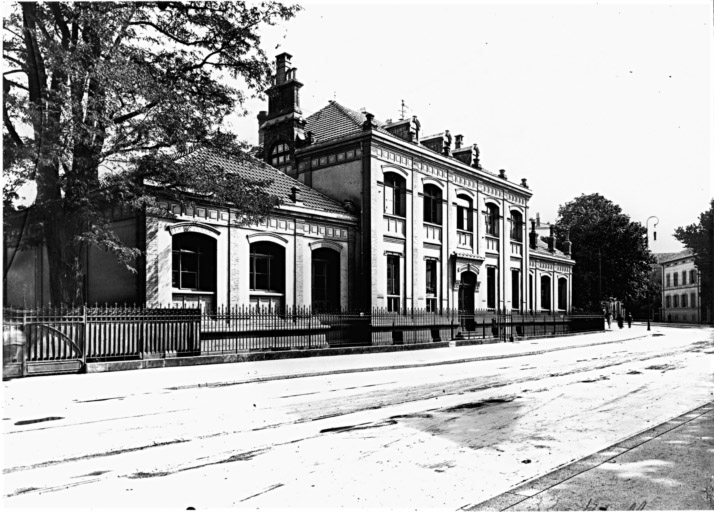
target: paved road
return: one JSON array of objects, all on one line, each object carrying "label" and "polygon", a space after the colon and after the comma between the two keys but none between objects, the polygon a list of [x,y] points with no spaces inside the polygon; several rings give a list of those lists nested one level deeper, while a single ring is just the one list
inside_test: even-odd
[{"label": "paved road", "polygon": [[471,507],[712,401],[714,354],[712,329],[638,328],[567,338],[421,351],[73,376],[24,379],[5,382],[4,437],[4,506],[16,508],[157,507],[332,508],[343,507],[460,509]]}]

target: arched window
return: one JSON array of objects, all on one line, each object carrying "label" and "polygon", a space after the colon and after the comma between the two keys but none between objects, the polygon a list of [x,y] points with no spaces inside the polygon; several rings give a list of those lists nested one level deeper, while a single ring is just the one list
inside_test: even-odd
[{"label": "arched window", "polygon": [[558,279],[558,310],[567,310],[567,279],[562,277]]},{"label": "arched window", "polygon": [[290,147],[288,144],[282,142],[274,145],[270,154],[270,164],[284,172],[288,172],[292,171],[292,164],[291,160]]},{"label": "arched window", "polygon": [[511,210],[510,225],[510,239],[515,241],[522,242],[523,240],[523,218],[521,213],[515,210]]},{"label": "arched window", "polygon": [[406,217],[406,179],[395,173],[384,173],[384,209],[385,213],[402,217]]},{"label": "arched window", "polygon": [[499,235],[498,225],[499,217],[499,208],[495,204],[489,203],[485,206],[487,207],[486,220],[486,232],[488,235],[497,236]]},{"label": "arched window", "polygon": [[172,287],[178,289],[204,291],[215,291],[216,285],[216,240],[208,236],[195,233],[183,233],[172,236]]},{"label": "arched window", "polygon": [[549,276],[541,276],[541,310],[551,310],[551,280]]},{"label": "arched window", "polygon": [[423,217],[424,222],[427,222],[440,225],[442,222],[442,192],[440,188],[434,185],[428,184],[424,188],[423,203],[424,219]]},{"label": "arched window", "polygon": [[284,248],[274,243],[268,242],[257,242],[250,245],[250,289],[274,292],[279,293],[283,293],[285,289],[285,277]]},{"label": "arched window", "polygon": [[340,255],[337,251],[327,248],[322,248],[312,251],[312,305],[313,311],[333,311],[340,308]]},{"label": "arched window", "polygon": [[473,232],[473,203],[470,197],[463,195],[457,195],[457,229],[470,232]]}]

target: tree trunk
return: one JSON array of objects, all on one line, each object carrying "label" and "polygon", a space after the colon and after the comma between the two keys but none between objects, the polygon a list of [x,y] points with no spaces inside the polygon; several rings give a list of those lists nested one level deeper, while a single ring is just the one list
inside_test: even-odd
[{"label": "tree trunk", "polygon": [[48,220],[45,224],[45,237],[48,258],[51,302],[56,305],[79,305],[84,303],[84,292],[85,260],[82,244],[75,241],[76,233],[73,222],[64,222],[59,219]]}]

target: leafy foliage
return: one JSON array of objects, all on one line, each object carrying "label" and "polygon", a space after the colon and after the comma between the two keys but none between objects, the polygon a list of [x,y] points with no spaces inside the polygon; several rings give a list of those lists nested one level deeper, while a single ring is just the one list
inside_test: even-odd
[{"label": "leafy foliage", "polygon": [[623,213],[620,207],[599,194],[582,195],[559,207],[559,215],[555,228],[557,245],[560,249],[568,231],[572,245],[572,256],[576,262],[573,272],[573,304],[576,309],[598,310],[600,301],[611,297],[624,301],[630,308],[633,303],[647,300],[648,295],[656,294],[656,285],[648,278],[654,258],[646,246],[646,228]]},{"label": "leafy foliage", "polygon": [[675,230],[674,237],[694,252],[696,265],[701,275],[701,305],[704,319],[707,309],[713,312],[714,300],[713,294],[714,290],[714,199],[712,199],[709,209],[700,214],[698,223],[683,227],[679,227]]},{"label": "leafy foliage", "polygon": [[24,2],[14,4],[4,22],[3,127],[5,181],[4,208],[11,208],[21,186],[31,184],[37,188],[30,218],[37,226],[49,253],[51,295],[53,303],[81,301],[82,256],[89,244],[112,252],[129,266],[139,252],[122,244],[112,231],[106,208],[119,201],[152,214],[156,208],[156,194],[168,194],[186,201],[192,192],[232,204],[249,221],[266,214],[277,201],[263,192],[261,183],[252,183],[218,169],[175,160],[197,144],[242,158],[244,154],[235,136],[219,131],[224,115],[243,108],[245,99],[263,91],[270,83],[269,61],[260,46],[260,27],[291,19],[299,9],[274,2],[251,4],[241,2]]}]

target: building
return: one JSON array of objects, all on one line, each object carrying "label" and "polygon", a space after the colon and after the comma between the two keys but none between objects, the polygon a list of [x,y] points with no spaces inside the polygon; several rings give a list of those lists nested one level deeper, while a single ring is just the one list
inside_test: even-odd
[{"label": "building", "polygon": [[694,255],[690,248],[680,252],[665,256],[659,263],[662,268],[662,300],[663,322],[698,323],[702,322],[701,313],[701,292],[700,275],[695,264]]},{"label": "building", "polygon": [[[284,202],[261,224],[244,225],[233,207],[197,197],[193,206],[159,201],[173,216],[141,215],[117,205],[112,213],[114,229],[125,243],[140,248],[144,254],[133,273],[118,263],[112,255],[93,249],[87,253],[84,297],[88,303],[146,304],[150,306],[200,306],[204,309],[252,305],[280,309],[285,305],[312,305],[318,308],[348,308],[354,271],[350,266],[357,220],[347,207],[300,183],[272,167],[249,156],[240,160],[230,159],[205,150],[196,150],[181,158],[198,159],[227,168],[244,177],[256,180],[272,180],[267,191]],[[15,253],[14,244],[5,242],[5,263],[12,266],[7,274],[5,304],[25,306],[42,306],[49,302],[46,254],[41,247]]]},{"label": "building", "polygon": [[340,202],[348,201],[357,208],[360,227],[355,249],[358,282],[371,284],[359,287],[358,300],[360,307],[392,310],[457,308],[464,310],[566,311],[570,308],[573,263],[567,241],[565,253],[556,249],[551,235],[547,244],[527,231],[528,202],[532,194],[524,178],[517,183],[509,180],[504,169],[493,173],[481,166],[477,144],[464,145],[462,135],[452,136],[449,130],[424,137],[417,116],[392,122],[381,122],[368,112],[359,112],[333,101],[305,119],[298,96],[303,84],[298,81],[288,53],[277,55],[275,84],[268,90],[269,108],[258,115],[261,157],[298,181]]},{"label": "building", "polygon": [[[117,205],[113,214],[115,228],[124,241],[143,250],[134,275],[113,261],[111,256],[92,250],[86,255],[85,298],[91,303],[145,303],[149,305],[200,305],[206,309],[237,306],[311,306],[318,309],[335,308],[436,311],[445,309],[564,313],[572,306],[572,266],[569,241],[564,242],[563,251],[557,250],[551,226],[545,234],[532,222],[528,227],[530,190],[525,179],[510,181],[504,169],[493,173],[481,165],[478,145],[464,145],[462,136],[445,131],[424,137],[417,117],[382,123],[370,113],[356,111],[333,101],[305,119],[298,102],[301,85],[286,53],[277,56],[275,83],[268,91],[268,109],[258,115],[260,142],[256,157],[229,158],[201,148],[181,157],[211,163],[246,177],[272,180],[268,191],[284,201],[261,225],[244,225],[233,208],[198,196],[193,207],[162,201],[172,216],[137,215]],[[5,304],[43,305],[48,300],[44,250],[17,252],[6,242],[7,279]]]}]

